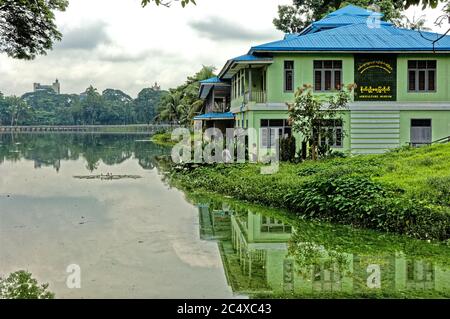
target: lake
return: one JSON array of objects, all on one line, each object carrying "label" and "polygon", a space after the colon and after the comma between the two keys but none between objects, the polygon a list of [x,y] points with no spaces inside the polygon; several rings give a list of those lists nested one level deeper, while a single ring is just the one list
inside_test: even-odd
[{"label": "lake", "polygon": [[[41,282],[47,282],[57,298],[244,298],[257,296],[270,297],[448,297],[450,293],[450,249],[448,245],[414,240],[403,237],[353,229],[347,227],[290,219],[283,211],[250,205],[218,196],[199,194],[187,194],[167,184],[157,167],[156,156],[168,154],[169,150],[148,141],[148,136],[74,134],[1,134],[0,139],[0,276],[19,270],[28,270]],[[81,271],[81,287],[70,289],[66,282],[69,275],[66,268],[75,264]]]}]

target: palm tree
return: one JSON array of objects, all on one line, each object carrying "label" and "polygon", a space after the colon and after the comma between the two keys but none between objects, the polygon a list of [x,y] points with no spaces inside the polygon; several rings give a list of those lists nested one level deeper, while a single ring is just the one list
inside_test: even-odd
[{"label": "palm tree", "polygon": [[180,113],[184,107],[182,104],[182,96],[181,92],[178,92],[174,90],[170,90],[169,94],[165,95],[162,100],[160,105],[160,109],[159,120],[166,120],[172,122],[176,121],[180,121]]}]

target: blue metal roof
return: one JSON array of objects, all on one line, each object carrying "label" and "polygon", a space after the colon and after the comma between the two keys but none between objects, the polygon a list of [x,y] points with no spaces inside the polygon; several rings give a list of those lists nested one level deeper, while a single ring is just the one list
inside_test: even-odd
[{"label": "blue metal roof", "polygon": [[344,15],[351,16],[361,16],[365,17],[372,16],[377,16],[381,17],[385,15],[384,14],[377,12],[353,5],[348,5],[331,13],[326,16],[327,17],[340,16]]},{"label": "blue metal roof", "polygon": [[219,74],[219,78],[223,78],[226,73],[230,68],[232,66],[236,63],[246,63],[246,62],[258,64],[256,63],[270,63],[274,60],[273,59],[269,57],[259,57],[252,54],[246,54],[248,55],[244,55],[228,60],[223,68]]},{"label": "blue metal roof", "polygon": [[[330,16],[318,21],[312,23],[313,28],[314,27],[335,27],[348,25],[355,24],[367,23],[368,19],[370,19],[370,16],[350,16],[340,15],[338,16]],[[383,25],[392,25],[392,23],[384,21],[379,21]]]},{"label": "blue metal roof", "polygon": [[204,114],[194,117],[194,120],[233,120],[234,118],[234,114],[230,112],[225,112],[227,113],[210,113]]},{"label": "blue metal roof", "polygon": [[213,77],[205,80],[200,81],[201,84],[213,84],[222,83],[222,81],[217,77]]},{"label": "blue metal roof", "polygon": [[285,40],[288,39],[294,38],[300,35],[300,33],[286,33],[284,37]]},{"label": "blue metal roof", "polygon": [[244,62],[261,61],[269,61],[273,60],[271,58],[267,58],[259,57],[249,54],[245,55],[243,55],[232,59],[230,60],[237,62]]},{"label": "blue metal roof", "polygon": [[[290,38],[283,40],[252,47],[250,53],[261,51],[367,51],[432,51],[433,47],[432,43],[421,36],[420,32],[412,30],[397,28],[392,25],[384,25],[374,28],[365,23],[359,23],[340,27]],[[450,36],[446,36],[435,44],[435,51],[450,51]],[[436,33],[426,32],[421,33],[429,39],[437,39],[440,35]]]},{"label": "blue metal roof", "polygon": [[199,98],[204,99],[208,96],[209,93],[214,87],[218,86],[220,87],[229,86],[230,84],[221,80],[219,77],[213,77],[208,79],[200,81],[200,83]]}]

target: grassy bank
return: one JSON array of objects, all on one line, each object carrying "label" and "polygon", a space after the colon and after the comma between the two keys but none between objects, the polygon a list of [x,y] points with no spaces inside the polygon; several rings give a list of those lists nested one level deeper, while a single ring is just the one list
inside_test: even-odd
[{"label": "grassy bank", "polygon": [[151,141],[158,145],[170,147],[174,146],[178,142],[172,141],[171,136],[172,133],[170,132],[166,132],[164,133],[158,133],[154,135],[151,137]]},{"label": "grassy bank", "polygon": [[300,217],[401,234],[422,239],[448,240],[450,236],[450,145],[437,145],[418,149],[405,149],[392,152],[383,155],[363,156],[341,159],[334,159],[298,164],[282,164],[278,173],[271,175],[260,175],[260,165],[243,164],[239,165],[212,165],[193,168],[173,167],[168,168],[172,180],[181,187],[190,190],[204,190],[263,205],[287,209]]}]

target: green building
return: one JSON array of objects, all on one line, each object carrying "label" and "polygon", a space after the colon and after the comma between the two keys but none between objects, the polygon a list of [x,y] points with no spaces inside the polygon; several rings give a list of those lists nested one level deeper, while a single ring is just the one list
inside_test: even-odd
[{"label": "green building", "polygon": [[302,138],[293,133],[288,120],[288,103],[293,102],[296,89],[305,85],[311,85],[315,94],[325,97],[338,91],[345,85],[357,84],[348,108],[342,111],[342,121],[330,121],[329,134],[320,141],[336,149],[354,154],[376,154],[405,145],[418,146],[449,139],[450,133],[450,35],[432,43],[441,36],[434,33],[397,28],[392,23],[383,21],[383,14],[350,5],[330,14],[321,20],[313,23],[299,34],[288,34],[282,40],[252,47],[247,54],[227,61],[217,78],[210,79],[201,83],[200,95],[205,101],[204,114],[193,119],[204,123],[203,127],[232,128],[254,128],[258,134],[249,137],[249,143],[261,150],[274,145],[274,135],[270,129],[278,129],[280,136],[296,135],[298,145]]}]

